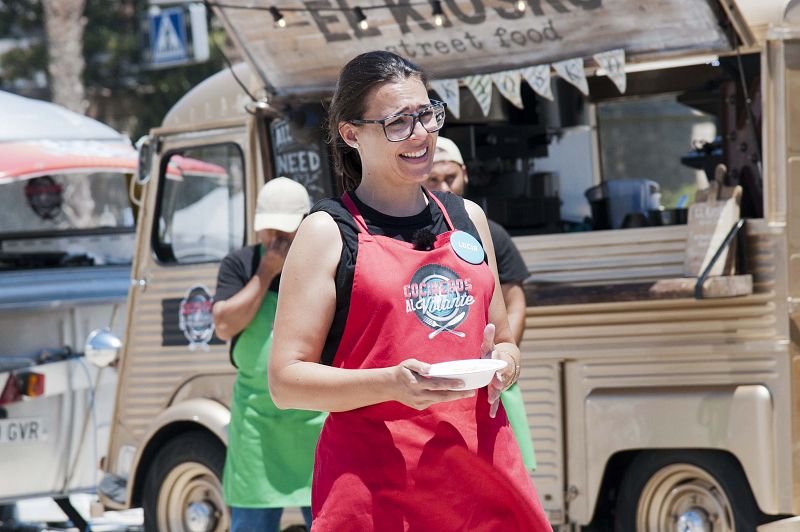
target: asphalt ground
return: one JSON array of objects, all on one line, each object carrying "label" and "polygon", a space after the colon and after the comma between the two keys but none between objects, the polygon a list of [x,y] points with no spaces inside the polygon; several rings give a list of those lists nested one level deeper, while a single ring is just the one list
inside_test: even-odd
[{"label": "asphalt ground", "polygon": [[[71,526],[67,517],[52,499],[44,498],[22,500],[17,503],[15,520],[12,526],[0,526],[0,532],[87,532]],[[78,494],[70,496],[70,500],[78,512],[86,518],[92,532],[143,532],[143,513],[140,508],[123,511],[106,511],[102,516],[90,518],[92,502],[96,500],[96,496],[88,494]],[[282,527],[287,531],[299,532],[305,530],[305,526],[291,526],[303,523],[303,518],[298,508],[287,508],[284,512],[281,523]]]},{"label": "asphalt ground", "polygon": [[[13,525],[0,527],[0,531],[9,532],[80,531],[76,528],[71,528],[67,517],[52,499],[44,498],[21,500],[16,504],[16,513]],[[88,494],[77,494],[69,497],[75,509],[89,522],[91,531],[98,532],[142,532],[143,515],[141,509],[133,509],[122,512],[114,511],[107,511],[102,516],[90,518],[92,502],[96,500],[96,496]]]}]

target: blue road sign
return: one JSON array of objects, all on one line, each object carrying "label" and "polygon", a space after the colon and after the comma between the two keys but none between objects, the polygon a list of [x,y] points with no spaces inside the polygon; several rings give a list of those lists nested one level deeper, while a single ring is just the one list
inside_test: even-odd
[{"label": "blue road sign", "polygon": [[185,62],[189,60],[186,30],[184,20],[184,13],[182,8],[163,9],[158,13],[149,15],[151,59],[152,65],[161,65]]}]

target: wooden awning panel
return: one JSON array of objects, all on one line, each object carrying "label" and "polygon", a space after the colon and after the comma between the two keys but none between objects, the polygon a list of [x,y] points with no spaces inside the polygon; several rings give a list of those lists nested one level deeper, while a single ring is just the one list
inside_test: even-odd
[{"label": "wooden awning panel", "polygon": [[[226,22],[233,37],[242,48],[247,60],[270,88],[279,94],[330,90],[342,65],[357,54],[376,49],[395,51],[417,62],[434,78],[448,78],[480,73],[488,73],[578,57],[590,58],[593,53],[622,48],[630,60],[654,58],[694,52],[717,52],[731,49],[720,23],[721,12],[715,0],[530,0],[523,13],[515,11],[515,2],[510,0],[446,0],[442,2],[445,20],[443,27],[434,26],[430,4],[405,0],[369,0],[359,3],[368,17],[369,29],[361,30],[348,0],[318,0],[268,3],[263,0],[230,0],[214,7]],[[286,28],[274,28],[272,15],[266,9],[272,5],[284,8]],[[325,6],[343,10],[326,12]],[[308,11],[289,11],[298,6]]]}]

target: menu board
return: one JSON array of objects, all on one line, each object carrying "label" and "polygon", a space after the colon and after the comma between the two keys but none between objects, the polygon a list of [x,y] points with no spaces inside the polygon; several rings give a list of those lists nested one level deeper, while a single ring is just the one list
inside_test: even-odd
[{"label": "menu board", "polygon": [[[327,150],[315,132],[306,131],[301,135],[294,134],[289,122],[284,119],[275,119],[270,126],[274,166],[273,177],[285,176],[304,185],[314,204],[321,199],[332,195],[333,185],[330,173],[330,166],[328,162]],[[296,137],[304,137],[304,142]]]},{"label": "menu board", "polygon": [[[738,221],[740,217],[740,202],[742,191],[741,187],[736,187],[727,199],[717,199],[715,187],[713,194],[705,201],[696,202],[689,208],[688,217],[688,225],[687,244],[684,267],[684,275],[688,277],[699,277],[710,262],[714,254],[721,245],[732,228]],[[710,276],[730,275],[734,273],[734,248],[732,244],[723,253],[710,271]]]}]

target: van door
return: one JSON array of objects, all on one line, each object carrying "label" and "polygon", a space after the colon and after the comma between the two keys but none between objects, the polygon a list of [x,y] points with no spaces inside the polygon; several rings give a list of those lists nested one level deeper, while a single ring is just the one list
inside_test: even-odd
[{"label": "van door", "polygon": [[[254,182],[246,177],[256,166],[249,163],[246,127],[238,127],[164,136],[155,140],[161,147],[154,163],[153,179],[146,186],[129,303],[129,318],[121,363],[118,393],[109,453],[109,472],[128,480],[127,503],[131,502],[149,472],[153,456],[139,457],[161,414],[187,393],[179,393],[189,381],[196,383],[203,378],[222,384],[209,391],[208,397],[227,406],[235,370],[230,364],[226,345],[215,336],[211,310],[219,263],[224,256],[245,244],[247,183]],[[221,505],[221,488],[210,484],[211,504]],[[186,511],[186,504],[173,504],[166,511]],[[207,476],[211,484],[219,481],[221,470]],[[189,503],[181,493],[171,493],[172,499]],[[159,442],[159,449],[169,442]]]}]

